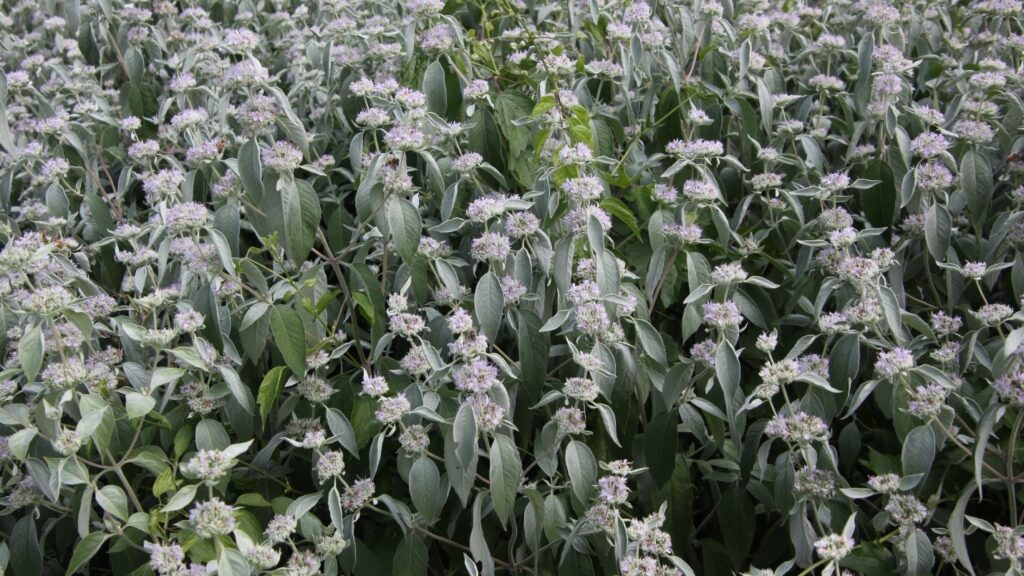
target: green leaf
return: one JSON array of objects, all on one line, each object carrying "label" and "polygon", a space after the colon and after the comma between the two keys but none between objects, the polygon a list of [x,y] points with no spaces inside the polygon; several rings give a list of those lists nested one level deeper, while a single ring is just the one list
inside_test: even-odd
[{"label": "green leaf", "polygon": [[336,437],[342,446],[358,459],[359,455],[358,442],[353,428],[347,417],[339,410],[335,408],[329,408],[327,411],[327,422],[333,436]]},{"label": "green leaf", "polygon": [[879,289],[880,303],[887,323],[897,343],[901,344],[906,341],[907,336],[902,323],[901,309],[898,301],[895,295],[891,289],[882,285]]},{"label": "green leaf", "polygon": [[409,473],[409,486],[411,499],[417,511],[429,522],[436,520],[439,516],[445,500],[445,496],[442,492],[440,475],[436,465],[428,456],[422,456],[413,463]]},{"label": "green leaf", "polygon": [[66,576],[73,574],[85,566],[89,561],[99,550],[106,541],[111,535],[100,532],[93,532],[81,539],[76,546],[65,572]]},{"label": "green leaf", "polygon": [[735,416],[737,408],[735,397],[740,388],[740,365],[737,353],[730,342],[726,341],[720,344],[716,353],[715,371],[717,380],[721,387],[724,395],[726,412],[730,426],[735,422]]},{"label": "green leaf", "polygon": [[600,206],[606,211],[617,219],[624,223],[634,235],[641,236],[641,231],[637,217],[627,205],[621,200],[615,197],[604,197],[600,202]]},{"label": "green leaf", "polygon": [[868,190],[861,191],[859,195],[861,208],[871,224],[880,227],[887,227],[891,225],[897,212],[898,197],[893,170],[888,163],[881,160],[874,160],[868,166],[863,175],[865,178],[879,181],[878,185]]},{"label": "green leaf", "polygon": [[151,396],[146,395],[136,392],[130,392],[126,394],[126,411],[130,419],[144,416],[150,412],[156,406],[156,399]]},{"label": "green leaf", "polygon": [[982,493],[983,477],[982,473],[984,462],[985,453],[989,444],[989,440],[995,425],[1002,417],[1005,413],[1006,409],[1005,405],[994,403],[987,408],[979,423],[976,433],[976,444],[973,457],[975,481],[977,485],[979,498],[982,498]]},{"label": "green leaf", "polygon": [[932,574],[932,568],[934,564],[934,555],[932,543],[926,534],[920,529],[916,529],[906,540],[905,547],[907,562],[906,576],[921,576]]},{"label": "green leaf", "polygon": [[[150,388],[155,389],[163,385],[176,381],[186,374],[185,370],[180,368],[166,367],[158,367],[153,370],[150,382]],[[193,352],[190,348],[188,352]]]},{"label": "green leaf", "polygon": [[993,171],[991,165],[985,157],[975,150],[971,149],[966,152],[962,158],[960,165],[960,184],[966,198],[971,220],[977,224],[983,222],[991,199],[993,187]]},{"label": "green leaf", "polygon": [[187,485],[178,490],[170,499],[166,505],[160,510],[164,513],[180,510],[188,506],[195,498],[199,485],[194,484]]},{"label": "green leaf", "polygon": [[44,338],[39,324],[35,324],[24,334],[18,344],[18,357],[20,364],[28,382],[33,382],[38,374],[41,368],[45,346]]},{"label": "green leaf", "polygon": [[269,90],[275,97],[282,112],[276,115],[276,120],[290,141],[296,143],[308,158],[309,152],[309,139],[301,122],[293,110],[288,98],[282,90],[276,87],[271,87]]},{"label": "green leaf", "polygon": [[439,61],[434,61],[427,68],[424,75],[422,83],[422,90],[426,96],[427,108],[430,111],[439,116],[444,117],[447,109],[447,94],[445,82],[445,72],[443,67]]},{"label": "green leaf", "polygon": [[474,311],[482,332],[487,336],[489,341],[495,342],[502,318],[504,306],[504,298],[500,283],[496,275],[492,272],[488,272],[479,280],[474,297]]},{"label": "green leaf", "polygon": [[321,218],[321,209],[318,197],[310,184],[303,180],[296,180],[288,178],[279,181],[283,219],[284,235],[289,256],[296,263],[305,262],[315,242]]},{"label": "green leaf", "polygon": [[902,454],[902,471],[904,476],[910,476],[918,474],[927,475],[931,468],[935,456],[936,446],[936,440],[931,426],[923,425],[915,428],[908,434],[903,443]]},{"label": "green leaf", "polygon": [[[83,415],[77,426],[76,431],[81,439],[89,438],[98,431],[103,432],[101,427],[108,416],[109,409],[109,405],[100,395],[89,395],[83,397],[80,405]],[[107,429],[106,434],[112,432]]]},{"label": "green leaf", "polygon": [[954,550],[958,557],[958,562],[973,576],[975,574],[967,546],[964,525],[966,507],[976,487],[980,490],[980,486],[976,486],[973,479],[966,484],[957,501],[949,518],[947,527],[952,541]]},{"label": "green leaf", "polygon": [[533,143],[531,126],[518,124],[519,120],[529,117],[534,105],[533,99],[523,94],[510,90],[504,90],[497,97],[495,101],[495,111],[498,117],[498,122],[501,132],[508,144],[509,169],[517,181],[522,185],[527,188],[533,184],[533,175],[530,167],[532,152],[531,147]]},{"label": "green leaf", "polygon": [[748,558],[755,536],[755,526],[748,522],[737,522],[738,519],[756,517],[754,504],[741,484],[733,483],[724,492],[720,498],[717,516],[723,536],[724,543],[729,552],[730,558]]},{"label": "green leaf", "polygon": [[762,126],[766,135],[772,135],[773,113],[774,108],[770,90],[762,79],[756,78],[757,90],[758,103],[761,117]]},{"label": "green leaf", "polygon": [[467,403],[463,403],[460,407],[454,420],[453,435],[455,446],[455,454],[459,462],[464,468],[468,468],[473,462],[473,458],[476,454],[477,444],[477,431],[475,415],[471,406]]},{"label": "green leaf", "polygon": [[660,334],[657,331],[650,323],[640,319],[636,319],[635,323],[641,344],[645,353],[663,367],[667,367],[667,359],[663,341]]},{"label": "green leaf", "polygon": [[871,74],[874,49],[874,34],[865,34],[858,44],[858,59],[857,80],[854,92],[854,100],[857,106],[858,110],[862,111],[870,100],[872,75]]},{"label": "green leaf", "polygon": [[14,526],[10,533],[10,566],[15,576],[38,576],[43,574],[43,556],[39,541],[35,523],[35,515],[30,513],[22,516]]},{"label": "green leaf", "polygon": [[256,202],[262,202],[264,191],[262,179],[262,167],[259,148],[255,140],[250,139],[240,147],[238,159],[238,173],[244,191]]},{"label": "green leaf", "polygon": [[490,487],[492,500],[495,510],[502,525],[506,525],[513,508],[522,473],[522,465],[517,448],[509,436],[499,435],[494,437],[489,454],[490,463],[489,472]]},{"label": "green leaf", "polygon": [[644,432],[643,440],[646,463],[657,487],[663,486],[671,477],[675,466],[675,460],[679,437],[677,430],[677,413],[672,410],[658,413],[648,424]]},{"label": "green leaf", "polygon": [[285,374],[286,366],[276,366],[269,371],[264,377],[258,390],[257,401],[261,421],[264,425],[274,403],[282,391],[286,380]]},{"label": "green leaf", "polygon": [[684,454],[676,454],[674,470],[669,481],[653,492],[653,502],[655,509],[660,503],[665,503],[665,522],[663,529],[669,532],[675,542],[686,542],[694,528],[693,524],[694,514],[694,484],[691,479],[689,468]]},{"label": "green leaf", "polygon": [[524,308],[519,311],[517,335],[518,341],[520,378],[524,390],[532,404],[540,398],[541,392],[547,373],[550,349],[550,339],[549,334],[540,330],[542,324],[539,318],[533,310]]},{"label": "green leaf", "polygon": [[449,482],[461,501],[463,507],[467,507],[476,478],[476,470],[479,457],[474,449],[469,465],[462,465],[456,452],[458,447],[454,439],[453,430],[448,430],[445,435],[444,448],[444,454],[445,468]]},{"label": "green leaf", "polygon": [[392,573],[396,576],[426,576],[428,568],[428,562],[429,558],[428,549],[422,537],[416,532],[410,530],[396,549],[393,562],[393,569]]},{"label": "green leaf", "polygon": [[288,507],[286,513],[291,516],[297,519],[301,519],[306,514],[312,510],[319,502],[321,498],[321,493],[317,492],[316,493],[303,495],[291,502]]},{"label": "green leaf", "polygon": [[10,132],[9,123],[6,115],[7,103],[8,85],[6,75],[4,71],[0,69],[0,145],[9,153],[14,153],[17,149]]},{"label": "green leaf", "polygon": [[484,493],[478,492],[473,504],[472,511],[472,523],[469,546],[474,560],[483,564],[485,574],[494,574],[494,561],[482,526]]},{"label": "green leaf", "polygon": [[228,447],[231,443],[230,438],[223,425],[219,421],[207,418],[199,422],[195,430],[195,442],[199,449],[210,450],[222,450]]},{"label": "green leaf", "polygon": [[949,213],[944,206],[936,203],[931,206],[926,215],[926,242],[929,252],[934,259],[941,262],[945,261],[951,238],[952,220]]},{"label": "green leaf", "polygon": [[127,521],[129,517],[128,502],[126,494],[120,487],[112,485],[107,485],[96,492],[95,497],[98,504],[106,511],[122,520]]},{"label": "green leaf", "polygon": [[580,501],[585,503],[589,502],[592,493],[597,482],[598,468],[597,461],[593,453],[587,445],[578,441],[571,441],[565,448],[565,465],[573,492]]},{"label": "green leaf", "polygon": [[296,311],[289,307],[277,304],[271,311],[271,327],[274,340],[287,365],[295,375],[300,377],[304,376],[306,368],[306,339],[302,319]]},{"label": "green leaf", "polygon": [[255,407],[251,392],[248,387],[243,384],[236,371],[231,367],[221,365],[218,369],[234,399],[245,412],[251,415],[255,415]]},{"label": "green leaf", "polygon": [[617,436],[617,429],[615,413],[611,407],[605,404],[597,404],[596,407],[599,413],[603,423],[605,431],[616,446],[621,446]]},{"label": "green leaf", "polygon": [[387,206],[387,220],[391,235],[399,254],[406,263],[411,263],[417,251],[422,232],[422,222],[417,208],[405,199],[394,199]]}]

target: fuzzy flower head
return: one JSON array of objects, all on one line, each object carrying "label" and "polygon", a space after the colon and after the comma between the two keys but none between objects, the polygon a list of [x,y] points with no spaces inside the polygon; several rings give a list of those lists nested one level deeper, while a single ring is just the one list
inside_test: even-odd
[{"label": "fuzzy flower head", "polygon": [[321,455],[317,463],[318,476],[321,483],[326,482],[332,479],[341,477],[345,470],[344,456],[341,451],[327,451]]},{"label": "fuzzy flower head", "polygon": [[459,391],[477,394],[487,392],[493,387],[500,384],[497,368],[487,358],[477,357],[453,371],[453,379],[456,387]]},{"label": "fuzzy flower head", "polygon": [[185,472],[199,478],[209,485],[215,485],[223,477],[229,473],[234,462],[228,453],[218,450],[208,450],[204,449],[195,454],[182,468]]},{"label": "fuzzy flower head", "polygon": [[797,412],[791,415],[778,414],[771,419],[766,426],[764,431],[766,435],[772,438],[780,438],[787,441],[792,441],[801,444],[807,444],[813,442],[826,442],[830,436],[829,426],[820,418],[804,412]]},{"label": "fuzzy flower head", "polygon": [[880,375],[892,379],[904,374],[914,367],[915,361],[912,353],[908,349],[897,347],[890,351],[880,353],[875,365],[875,371]]},{"label": "fuzzy flower head", "polygon": [[464,404],[470,406],[473,411],[478,430],[487,433],[494,432],[500,426],[505,414],[505,409],[500,405],[495,402],[486,394],[469,395],[464,401]]},{"label": "fuzzy flower head", "polygon": [[837,561],[845,557],[852,551],[854,544],[853,539],[847,536],[839,534],[830,534],[816,541],[814,546],[817,553],[821,558]]},{"label": "fuzzy flower head", "polygon": [[384,397],[378,398],[378,407],[375,413],[375,417],[380,424],[389,425],[397,423],[405,414],[411,410],[411,405],[404,393],[400,393],[394,397]]},{"label": "fuzzy flower head", "polygon": [[190,511],[189,520],[192,524],[196,534],[203,538],[213,538],[230,534],[235,528],[234,508],[228,505],[218,498],[213,498],[209,500],[198,504]]},{"label": "fuzzy flower head", "polygon": [[704,323],[712,328],[721,329],[734,328],[739,326],[743,319],[738,306],[735,301],[730,300],[723,303],[715,302],[708,302],[703,305],[703,315]]},{"label": "fuzzy flower head", "polygon": [[302,152],[295,146],[289,142],[285,141],[277,141],[274,145],[262,151],[262,161],[264,165],[274,170],[284,173],[291,173],[302,164],[303,157]]},{"label": "fuzzy flower head", "polygon": [[613,506],[619,506],[626,503],[629,496],[629,489],[624,476],[616,475],[602,477],[598,482],[599,490],[598,498],[604,503]]},{"label": "fuzzy flower head", "polygon": [[482,262],[495,260],[496,261],[503,261],[508,257],[511,252],[511,245],[508,237],[494,232],[485,232],[484,234],[473,240],[471,247],[471,254],[475,260]]},{"label": "fuzzy flower head", "polygon": [[293,516],[285,514],[278,514],[273,517],[268,524],[265,530],[264,535],[268,542],[276,544],[286,541],[297,528],[297,519]]}]

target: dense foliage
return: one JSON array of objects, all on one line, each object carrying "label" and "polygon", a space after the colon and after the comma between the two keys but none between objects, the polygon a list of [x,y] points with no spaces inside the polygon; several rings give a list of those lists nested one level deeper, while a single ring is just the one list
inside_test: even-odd
[{"label": "dense foliage", "polygon": [[0,336],[0,572],[11,574],[303,575],[324,574],[1021,574],[1024,566],[1022,422],[1024,418],[1024,105],[1021,98],[1024,33],[1021,1],[745,0],[398,0],[0,0]]}]

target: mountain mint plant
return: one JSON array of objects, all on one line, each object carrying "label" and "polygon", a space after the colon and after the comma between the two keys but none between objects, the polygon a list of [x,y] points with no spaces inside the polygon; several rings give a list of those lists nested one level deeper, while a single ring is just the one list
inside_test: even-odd
[{"label": "mountain mint plant", "polygon": [[469,575],[967,575],[1024,573],[1024,17],[1021,0],[163,0],[0,0],[0,574],[158,576]]}]

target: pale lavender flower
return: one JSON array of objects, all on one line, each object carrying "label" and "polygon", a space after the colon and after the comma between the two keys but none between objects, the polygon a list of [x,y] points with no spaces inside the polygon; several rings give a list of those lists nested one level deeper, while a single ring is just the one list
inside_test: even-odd
[{"label": "pale lavender flower", "polygon": [[713,328],[722,329],[736,327],[742,322],[743,318],[736,303],[730,300],[723,303],[715,302],[708,302],[703,305],[703,319],[704,323]]},{"label": "pale lavender flower", "polygon": [[927,517],[928,512],[926,507],[915,496],[908,494],[895,494],[890,497],[890,501],[885,507],[885,511],[889,513],[893,522],[898,525],[903,526],[911,526],[923,522]]},{"label": "pale lavender flower", "polygon": [[476,100],[485,98],[489,91],[489,84],[484,80],[477,79],[469,82],[463,89],[463,95],[466,100]]},{"label": "pale lavender flower", "polygon": [[426,428],[419,424],[409,426],[400,434],[399,439],[400,444],[405,453],[411,457],[415,457],[424,454],[429,446],[430,440]]},{"label": "pale lavender flower", "polygon": [[950,144],[947,138],[939,133],[931,132],[924,132],[912,140],[911,145],[912,152],[917,155],[927,159],[937,157],[949,148]]},{"label": "pale lavender flower", "polygon": [[923,420],[928,420],[933,417],[938,415],[944,405],[947,393],[946,389],[937,384],[927,384],[927,385],[915,387],[910,394],[911,397],[908,406],[908,412],[912,415]]},{"label": "pale lavender flower", "polygon": [[579,177],[570,179],[563,183],[562,188],[574,202],[581,204],[587,202],[594,201],[601,197],[604,191],[604,185],[601,179],[595,176],[581,176]]},{"label": "pale lavender flower", "polygon": [[177,543],[171,543],[166,545],[150,542],[146,542],[143,547],[150,553],[150,559],[149,563],[152,570],[161,576],[165,576],[178,575],[184,568],[185,553],[181,545]]},{"label": "pale lavender flower", "polygon": [[986,304],[973,313],[978,319],[988,326],[997,326],[1006,320],[1013,312],[1012,307],[999,303]]},{"label": "pale lavender flower", "polygon": [[505,409],[500,405],[495,402],[488,396],[484,394],[468,395],[463,402],[472,408],[478,429],[484,432],[492,432],[496,430],[501,423],[505,413]]},{"label": "pale lavender flower", "polygon": [[814,545],[816,551],[820,557],[830,560],[838,561],[846,557],[852,550],[855,543],[853,539],[841,534],[830,534],[816,541]]},{"label": "pale lavender flower", "polygon": [[558,409],[551,418],[557,425],[559,433],[563,435],[576,435],[586,433],[586,422],[582,410],[571,406],[565,406]]},{"label": "pale lavender flower", "polygon": [[511,245],[508,237],[494,232],[485,232],[484,234],[473,240],[471,247],[471,253],[474,259],[481,262],[491,260],[503,261],[507,258],[511,251]]},{"label": "pale lavender flower", "polygon": [[210,500],[198,504],[190,511],[189,518],[197,535],[203,538],[213,538],[230,534],[235,528],[234,508],[226,504],[218,498],[211,498]]},{"label": "pale lavender flower", "polygon": [[626,503],[629,496],[629,489],[626,483],[626,478],[619,475],[612,475],[600,478],[598,482],[599,486],[599,499],[606,504],[613,506],[618,506]]},{"label": "pale lavender flower", "polygon": [[537,232],[540,224],[538,219],[532,212],[513,212],[506,217],[505,231],[511,238],[522,239],[526,238]]},{"label": "pale lavender flower", "polygon": [[812,442],[826,442],[830,435],[828,425],[819,417],[802,412],[797,412],[791,415],[786,416],[779,414],[775,415],[768,423],[765,428],[765,434],[772,438],[780,438],[784,440],[805,444]]},{"label": "pale lavender flower", "polygon": [[385,134],[384,139],[385,143],[392,149],[398,151],[406,151],[415,150],[423,147],[426,143],[426,136],[422,131],[414,127],[405,125],[400,125],[391,129]]},{"label": "pale lavender flower", "polygon": [[286,141],[276,141],[273,146],[262,150],[262,161],[264,165],[274,170],[286,173],[290,173],[301,165],[303,158],[302,152],[294,145]]},{"label": "pale lavender flower", "polygon": [[898,347],[889,351],[881,352],[875,364],[875,371],[881,375],[891,379],[904,374],[914,367],[915,361],[912,353],[904,348]]},{"label": "pale lavender flower", "polygon": [[347,511],[354,511],[368,504],[372,500],[376,490],[375,485],[371,479],[359,479],[346,488],[341,499],[342,507]]},{"label": "pale lavender flower", "polygon": [[475,393],[483,393],[488,391],[493,387],[500,384],[497,368],[485,358],[478,357],[459,367],[453,373],[453,380],[457,389],[464,392]]},{"label": "pale lavender flower", "polygon": [[713,368],[715,365],[717,350],[717,345],[715,341],[711,339],[707,339],[694,345],[690,351],[691,357],[706,366]]},{"label": "pale lavender flower", "polygon": [[327,451],[321,455],[317,463],[318,476],[321,483],[336,478],[340,478],[343,474],[345,470],[344,454],[340,451]]},{"label": "pale lavender flower", "polygon": [[571,208],[564,218],[564,222],[574,235],[580,235],[585,234],[588,228],[590,218],[595,218],[603,231],[607,232],[612,226],[611,218],[605,210],[596,205],[586,205]]},{"label": "pale lavender flower", "polygon": [[992,383],[992,386],[1000,398],[1014,406],[1024,407],[1024,371],[1017,371],[996,378]]},{"label": "pale lavender flower", "polygon": [[483,162],[483,157],[479,153],[473,152],[468,152],[459,156],[452,161],[452,167],[461,174],[468,174],[480,166]]},{"label": "pale lavender flower", "polygon": [[662,226],[661,233],[670,241],[681,246],[697,243],[701,240],[702,231],[699,225],[695,224],[688,225],[673,223],[667,223]]},{"label": "pale lavender flower", "polygon": [[411,405],[404,393],[400,393],[393,397],[382,397],[378,398],[378,407],[375,413],[376,420],[382,424],[389,425],[397,423],[405,414],[411,410]]},{"label": "pale lavender flower", "polygon": [[562,390],[563,393],[566,397],[585,402],[591,402],[597,399],[599,391],[597,384],[594,381],[587,378],[573,377],[566,380]]},{"label": "pale lavender flower", "polygon": [[466,214],[469,219],[475,222],[484,223],[492,219],[500,216],[507,208],[508,197],[500,194],[492,194],[473,200],[467,208]]},{"label": "pale lavender flower", "polygon": [[362,381],[362,389],[361,394],[376,398],[381,396],[387,393],[389,388],[386,381],[383,376],[371,376],[365,372]]}]

